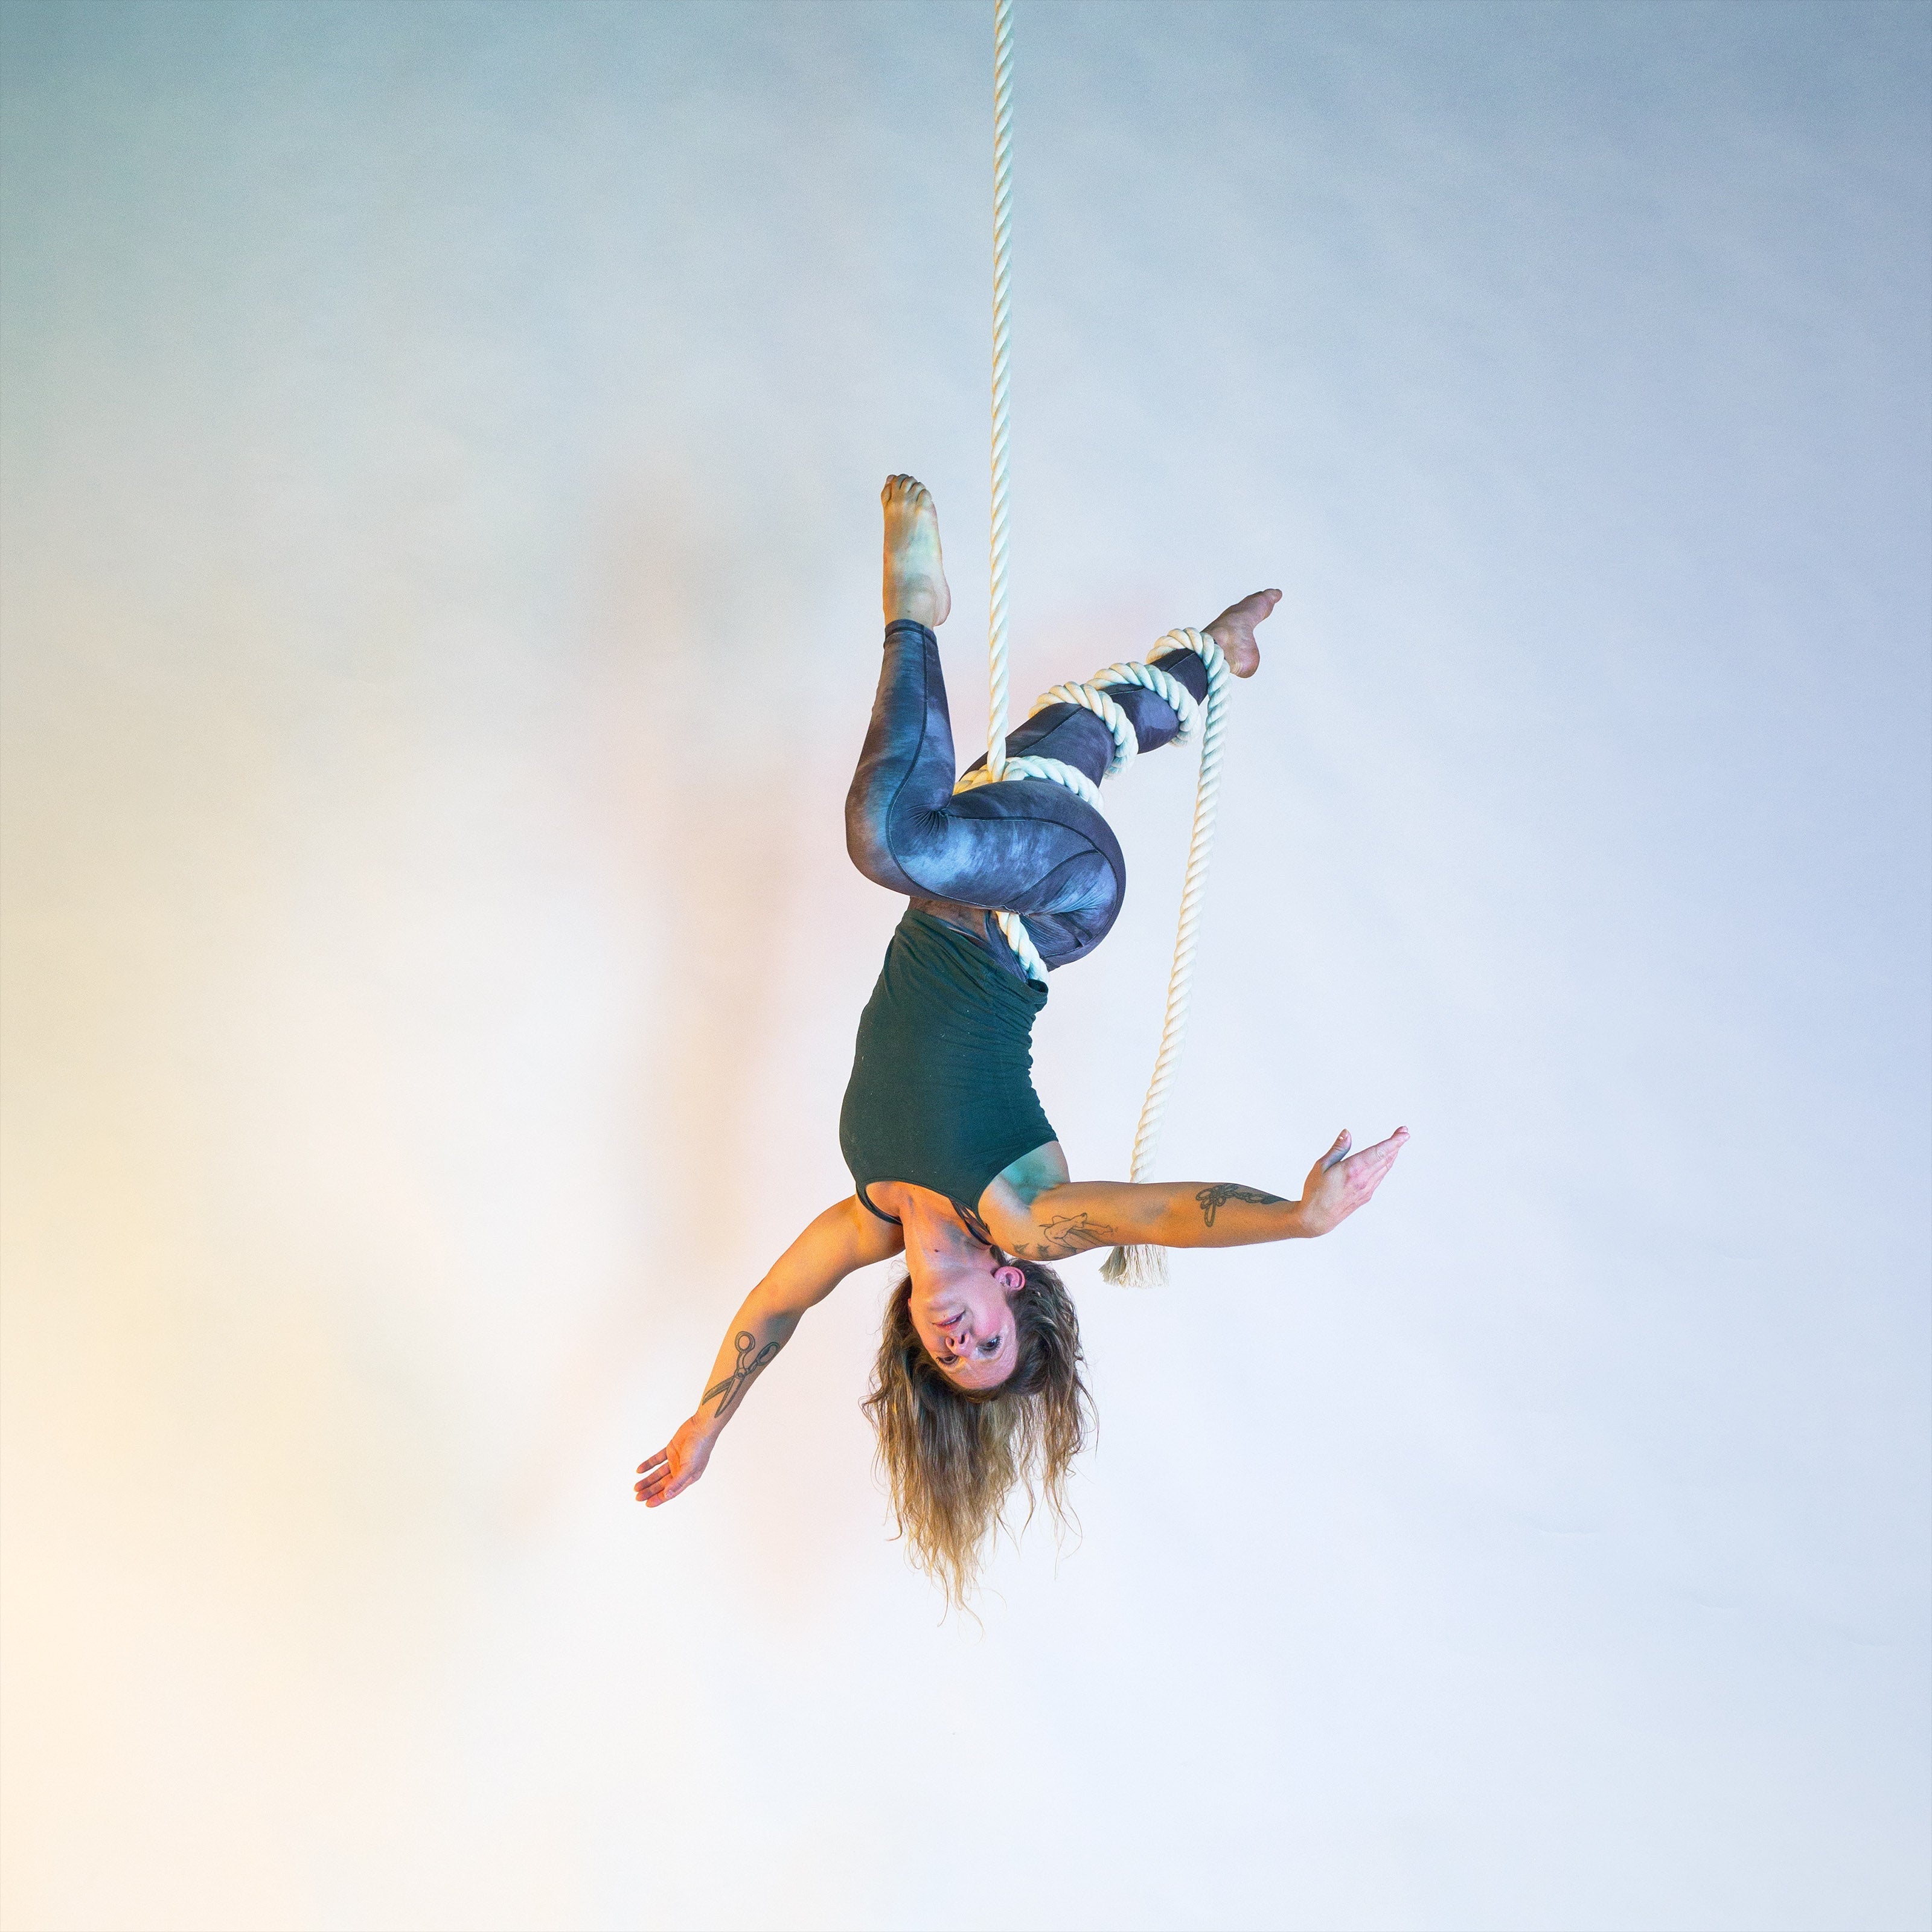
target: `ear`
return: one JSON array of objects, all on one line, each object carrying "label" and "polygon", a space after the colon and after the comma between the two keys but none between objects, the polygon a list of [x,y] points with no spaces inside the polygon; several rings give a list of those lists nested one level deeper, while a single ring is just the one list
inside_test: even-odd
[{"label": "ear", "polygon": [[995,1269],[993,1276],[997,1283],[1009,1292],[1018,1292],[1026,1286],[1026,1278],[1022,1270],[1010,1264]]}]

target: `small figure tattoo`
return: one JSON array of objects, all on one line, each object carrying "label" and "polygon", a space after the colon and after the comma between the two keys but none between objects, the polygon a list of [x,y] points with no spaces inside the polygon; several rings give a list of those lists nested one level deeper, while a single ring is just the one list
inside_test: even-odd
[{"label": "small figure tattoo", "polygon": [[1116,1238],[1112,1228],[1094,1222],[1089,1214],[1084,1211],[1076,1215],[1056,1216],[1042,1232],[1042,1239],[1033,1246],[1015,1251],[1024,1258],[1045,1262],[1064,1258],[1094,1246],[1110,1244]]}]

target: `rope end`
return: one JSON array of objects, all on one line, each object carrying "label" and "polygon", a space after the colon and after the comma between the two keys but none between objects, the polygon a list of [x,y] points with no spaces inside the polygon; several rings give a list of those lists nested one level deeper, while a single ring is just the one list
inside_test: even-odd
[{"label": "rope end", "polygon": [[1165,1287],[1168,1283],[1165,1250],[1156,1246],[1136,1245],[1114,1247],[1101,1269],[1102,1279],[1110,1282],[1142,1288]]}]

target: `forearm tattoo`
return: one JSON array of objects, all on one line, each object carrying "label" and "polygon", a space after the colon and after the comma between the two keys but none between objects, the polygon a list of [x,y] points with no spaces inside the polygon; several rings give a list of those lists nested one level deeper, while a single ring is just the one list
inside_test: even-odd
[{"label": "forearm tattoo", "polygon": [[716,1385],[706,1390],[700,1406],[715,1397],[721,1397],[716,1414],[722,1419],[750,1378],[778,1354],[781,1344],[776,1341],[767,1342],[754,1354],[755,1337],[750,1330],[739,1330],[734,1336],[737,1362],[733,1372]]},{"label": "forearm tattoo", "polygon": [[1030,1246],[1020,1246],[1012,1251],[1017,1258],[1046,1262],[1064,1258],[1093,1247],[1112,1243],[1117,1238],[1112,1227],[1096,1222],[1084,1211],[1076,1214],[1056,1216],[1040,1231],[1041,1239]]},{"label": "forearm tattoo", "polygon": [[1261,1190],[1234,1184],[1216,1184],[1198,1190],[1195,1197],[1202,1211],[1205,1225],[1213,1226],[1220,1209],[1231,1202],[1252,1204],[1277,1204],[1284,1199]]}]

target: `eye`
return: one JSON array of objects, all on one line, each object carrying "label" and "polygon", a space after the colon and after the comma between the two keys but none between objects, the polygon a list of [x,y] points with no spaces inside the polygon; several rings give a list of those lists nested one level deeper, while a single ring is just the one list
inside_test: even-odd
[{"label": "eye", "polygon": [[982,1344],[979,1352],[982,1357],[991,1358],[998,1352],[1004,1337],[996,1336]]}]

